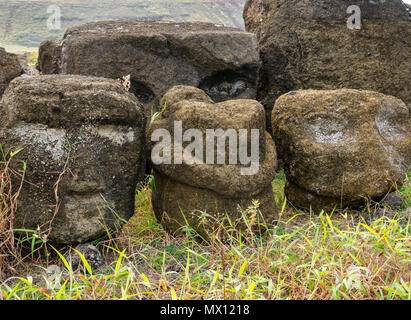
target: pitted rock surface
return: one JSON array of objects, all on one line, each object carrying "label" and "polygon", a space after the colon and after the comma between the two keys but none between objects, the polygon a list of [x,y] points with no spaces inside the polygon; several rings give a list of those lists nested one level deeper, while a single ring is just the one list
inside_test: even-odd
[{"label": "pitted rock surface", "polygon": [[366,198],[378,198],[399,187],[405,179],[407,167],[411,160],[411,122],[408,108],[400,99],[375,92],[347,89],[339,90],[301,90],[283,95],[276,102],[272,115],[272,124],[274,139],[278,147],[278,153],[283,160],[287,180],[286,193],[289,200],[303,209],[329,210],[359,203]]},{"label": "pitted rock surface", "polygon": [[[194,128],[198,131],[203,144],[203,157],[198,158],[200,162],[189,162],[185,161],[181,164],[175,164],[174,152],[180,147],[185,153],[195,140],[179,142],[173,139],[170,144],[165,144],[162,150],[163,155],[168,153],[172,154],[172,161],[168,163],[153,164],[156,188],[153,194],[153,207],[157,217],[169,231],[175,233],[180,231],[187,221],[197,231],[210,231],[217,225],[211,220],[204,222],[201,218],[203,211],[215,217],[227,214],[234,222],[242,219],[238,206],[244,211],[253,204],[253,200],[258,200],[260,204],[260,211],[267,222],[272,222],[277,217],[277,210],[273,196],[273,191],[271,185],[277,169],[277,155],[275,145],[271,137],[265,129],[265,115],[263,106],[254,100],[232,100],[216,103],[203,91],[197,88],[185,86],[176,86],[169,90],[163,98],[161,104],[166,104],[167,108],[149,127],[147,135],[147,141],[150,150],[157,151],[157,140],[152,141],[153,133],[159,130],[164,130],[174,136],[175,132],[174,122],[180,122],[183,134]],[[238,162],[231,163],[229,157],[229,143],[225,144],[225,158],[222,164],[215,161],[207,163],[205,156],[207,149],[207,132],[216,129],[220,129],[227,133],[231,130],[237,134],[237,148],[241,148],[239,133],[241,129],[246,129],[248,139],[243,141],[243,145],[247,145],[248,153],[253,142],[259,146],[256,153],[259,158],[257,171],[250,174],[244,174],[243,169],[249,167]],[[250,139],[252,130],[257,130],[259,135],[254,142]],[[216,161],[218,150],[217,139],[212,147]],[[190,155],[194,152],[190,149]]]},{"label": "pitted rock surface", "polygon": [[[409,76],[411,72],[411,24],[407,13],[401,0],[378,1],[358,0],[347,1],[333,0],[248,0],[245,5],[244,14],[246,30],[257,35],[261,51],[262,66],[258,89],[257,100],[263,104],[267,111],[267,119],[271,119],[270,114],[277,98],[291,90],[304,89],[339,89],[346,88],[371,90],[398,97],[411,107],[411,91],[409,85]],[[361,29],[348,29],[347,22],[353,13],[346,13],[350,5],[357,5],[361,11]]]},{"label": "pitted rock surface", "polygon": [[[27,164],[25,179],[18,200],[18,208],[15,218],[15,227],[35,230],[39,227],[46,234],[51,224],[50,240],[62,244],[76,244],[96,239],[106,234],[105,226],[113,229],[120,224],[115,212],[123,219],[129,219],[134,213],[135,188],[138,182],[144,180],[145,166],[145,131],[146,119],[142,105],[133,94],[127,92],[119,82],[109,79],[67,75],[51,75],[53,76],[21,77],[13,80],[4,95],[0,109],[1,126],[0,131],[0,140],[6,151],[20,151],[12,158],[12,165],[15,170],[21,170],[21,160]],[[12,185],[19,185],[19,177],[16,175]]]},{"label": "pitted rock surface", "polygon": [[116,79],[131,75],[131,91],[144,103],[148,115],[158,107],[160,98],[174,85],[186,85],[198,87],[204,90],[216,101],[246,98],[255,99],[257,81],[260,63],[256,36],[238,29],[225,27],[210,23],[194,22],[148,21],[105,21],[90,23],[69,29],[61,41],[47,40],[40,45],[39,64],[40,68],[44,74],[56,73],[90,75]]}]

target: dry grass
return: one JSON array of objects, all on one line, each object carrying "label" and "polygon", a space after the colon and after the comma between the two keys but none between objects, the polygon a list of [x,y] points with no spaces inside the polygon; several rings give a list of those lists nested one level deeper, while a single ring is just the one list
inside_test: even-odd
[{"label": "dry grass", "polygon": [[[289,206],[285,206],[280,220],[261,235],[250,232],[246,234],[231,233],[231,239],[220,240],[215,237],[208,243],[199,243],[191,236],[176,238],[169,235],[156,221],[151,206],[151,192],[148,184],[141,187],[136,196],[136,214],[131,220],[116,236],[93,243],[101,249],[106,263],[96,271],[86,267],[74,271],[69,264],[65,265],[58,255],[48,255],[47,262],[60,264],[60,270],[51,274],[44,269],[49,265],[31,265],[32,273],[21,277],[10,277],[0,282],[1,290],[0,299],[89,299],[93,300],[124,299],[235,299],[317,299],[321,300],[338,299],[411,299],[411,259],[410,217],[397,210],[395,217],[376,217],[366,209],[359,212],[336,212],[331,214],[323,213],[316,215],[300,212]],[[273,185],[277,200],[282,201],[284,176],[280,175]],[[409,196],[410,182],[400,191]]]},{"label": "dry grass", "polygon": [[21,257],[18,246],[16,244],[14,237],[13,229],[14,215],[17,208],[17,200],[22,186],[21,182],[17,185],[12,184],[12,177],[18,177],[17,181],[24,181],[25,169],[25,164],[21,163],[22,171],[14,171],[10,166],[13,156],[19,152],[5,154],[0,143],[0,276],[10,271],[15,272],[17,264],[21,261]]},{"label": "dry grass", "polygon": [[[17,236],[13,234],[13,221],[21,182],[14,187],[10,181],[24,181],[25,163],[21,163],[21,169],[11,169],[10,162],[15,154],[4,154],[1,148],[0,178],[0,299],[27,299],[42,300],[89,299],[93,300],[124,299],[224,299],[231,300],[254,299],[314,299],[319,300],[342,299],[411,299],[411,219],[409,211],[393,211],[387,216],[377,216],[375,210],[378,204],[370,203],[360,211],[344,211],[314,214],[300,211],[287,204],[284,195],[285,175],[279,174],[273,184],[275,200],[282,209],[279,220],[273,225],[266,225],[264,234],[257,234],[251,231],[241,233],[234,229],[224,231],[231,236],[220,240],[215,232],[208,243],[198,243],[195,232],[188,226],[184,229],[187,236],[177,237],[170,236],[157,221],[152,210],[150,180],[136,190],[136,208],[134,217],[121,229],[113,233],[108,230],[107,237],[93,242],[103,254],[104,265],[93,271],[83,255],[83,266],[74,270],[61,254],[69,248],[56,249],[45,241],[37,242],[35,235]],[[411,200],[411,171],[407,181],[399,191],[405,198],[409,207]],[[259,217],[258,205],[254,204],[244,216]],[[225,228],[222,222],[216,226],[221,229]]]}]

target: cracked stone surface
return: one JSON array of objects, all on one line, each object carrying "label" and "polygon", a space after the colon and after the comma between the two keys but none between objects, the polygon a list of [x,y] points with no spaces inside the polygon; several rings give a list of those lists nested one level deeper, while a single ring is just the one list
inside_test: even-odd
[{"label": "cracked stone surface", "polygon": [[288,199],[298,206],[305,209],[326,210],[359,204],[365,198],[379,198],[401,186],[405,179],[407,169],[411,161],[411,122],[408,108],[400,99],[371,91],[347,89],[339,90],[301,90],[281,96],[276,102],[272,115],[273,136],[277,146],[279,155],[284,161],[284,167],[287,178],[286,194]]},{"label": "cracked stone surface", "polygon": [[[48,239],[60,244],[76,244],[90,241],[105,235],[106,231],[104,226],[114,229],[121,223],[113,212],[126,221],[134,214],[135,190],[137,183],[144,179],[146,161],[145,142],[145,131],[146,119],[143,106],[134,95],[126,91],[120,82],[109,79],[71,75],[44,75],[37,77],[20,77],[13,80],[4,94],[0,107],[0,140],[6,152],[21,150],[13,157],[12,166],[15,170],[22,170],[21,160],[26,163],[25,181],[18,198],[18,209],[15,216],[15,227],[35,230],[39,227],[43,234],[47,234],[51,222],[51,232]],[[18,186],[20,181],[17,176],[12,179],[14,187]]]},{"label": "cracked stone surface", "polygon": [[129,75],[131,80],[131,91],[144,103],[147,115],[150,115],[152,109],[158,112],[159,99],[174,85],[187,85],[201,88],[217,102],[232,99],[255,99],[260,62],[257,39],[255,35],[241,30],[204,22],[136,21],[104,21],[102,22],[90,23],[68,29],[62,40],[46,40],[41,44],[39,52],[39,66],[44,74],[56,73],[90,75],[116,79]]},{"label": "cracked stone surface", "polygon": [[[408,15],[401,0],[377,1],[355,0],[351,1],[331,0],[248,0],[245,5],[244,14],[246,30],[257,35],[261,52],[262,66],[258,88],[257,99],[266,107],[268,123],[270,123],[272,109],[277,98],[291,90],[304,89],[340,89],[345,88],[371,90],[401,98],[411,109],[411,95],[409,76],[411,72],[411,25]],[[361,29],[349,29],[346,24],[350,16],[346,9],[351,5],[358,5],[361,11]]]}]

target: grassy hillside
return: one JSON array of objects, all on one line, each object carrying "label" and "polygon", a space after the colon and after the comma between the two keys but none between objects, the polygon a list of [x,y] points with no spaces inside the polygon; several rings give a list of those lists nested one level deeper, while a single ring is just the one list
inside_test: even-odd
[{"label": "grassy hillside", "polygon": [[[36,50],[41,41],[50,38],[58,38],[62,37],[66,29],[72,26],[92,21],[126,19],[149,20],[153,19],[183,21],[202,21],[218,23],[228,26],[243,28],[242,12],[245,0],[120,0],[26,0],[0,0],[0,46],[5,47],[9,51]],[[62,17],[60,30],[48,30],[47,21],[51,14],[46,11],[50,5],[56,5],[60,7]]]}]

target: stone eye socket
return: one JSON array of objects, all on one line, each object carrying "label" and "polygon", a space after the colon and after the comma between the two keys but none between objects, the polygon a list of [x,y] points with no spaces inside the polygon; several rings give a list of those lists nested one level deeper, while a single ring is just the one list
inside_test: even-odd
[{"label": "stone eye socket", "polygon": [[58,106],[53,106],[51,109],[52,113],[55,114],[60,114],[61,112],[61,108]]},{"label": "stone eye socket", "polygon": [[206,78],[200,83],[199,88],[206,92],[215,102],[221,102],[228,99],[232,98],[236,98],[250,89],[254,88],[253,81],[243,72],[227,71],[223,71],[211,76]]},{"label": "stone eye socket", "polygon": [[140,101],[143,103],[147,103],[151,101],[155,98],[155,95],[153,91],[147,86],[142,82],[134,79],[131,79],[130,84],[130,89],[129,91],[135,95],[138,99]]}]

